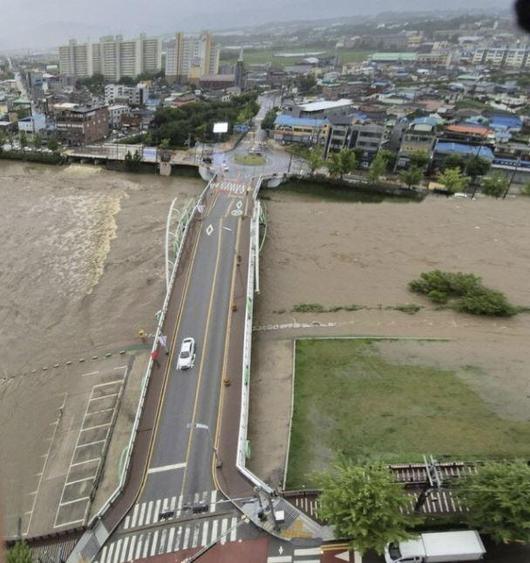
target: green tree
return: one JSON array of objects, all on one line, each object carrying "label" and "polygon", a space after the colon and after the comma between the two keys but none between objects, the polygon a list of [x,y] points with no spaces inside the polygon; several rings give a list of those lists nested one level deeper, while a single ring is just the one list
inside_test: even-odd
[{"label": "green tree", "polygon": [[530,196],[530,183],[528,183],[522,188],[521,189],[521,194],[523,195]]},{"label": "green tree", "polygon": [[296,78],[295,84],[300,94],[307,94],[314,90],[317,84],[317,82],[313,74],[309,74],[307,75],[302,75]]},{"label": "green tree", "polygon": [[337,464],[332,472],[324,474],[319,478],[321,489],[319,516],[334,526],[336,537],[350,539],[352,547],[362,553],[372,549],[381,554],[388,542],[403,540],[411,536],[406,530],[414,524],[414,518],[403,513],[410,506],[410,500],[401,485],[397,484],[388,469],[381,465],[356,466],[344,461]]},{"label": "green tree", "polygon": [[388,172],[392,172],[394,168],[397,156],[395,153],[389,150],[385,149],[380,149],[378,154],[380,154],[385,161],[386,163],[386,171]]},{"label": "green tree", "polygon": [[489,170],[491,166],[490,161],[484,158],[478,157],[475,156],[468,160],[464,170],[466,174],[474,180],[476,177],[485,175]]},{"label": "green tree", "polygon": [[159,148],[163,150],[167,150],[171,148],[171,144],[170,139],[166,138],[163,138],[159,145]]},{"label": "green tree", "polygon": [[450,194],[463,191],[467,187],[469,183],[469,178],[463,175],[459,167],[453,168],[447,168],[439,175],[438,180],[441,184],[445,186],[446,189]]},{"label": "green tree", "polygon": [[19,136],[19,142],[22,149],[24,150],[28,143],[26,132],[22,131]]},{"label": "green tree", "polygon": [[482,532],[492,536],[495,541],[504,543],[517,542],[530,543],[530,468],[526,462],[503,463],[499,462],[490,462],[478,467],[477,473],[470,475],[460,482],[457,491],[458,495],[469,509],[466,514],[470,524],[479,528]]},{"label": "green tree", "polygon": [[369,170],[368,175],[369,179],[373,182],[377,182],[382,175],[383,175],[386,170],[387,166],[387,162],[384,156],[384,154],[378,153],[372,162]]},{"label": "green tree", "polygon": [[307,156],[307,161],[312,175],[320,168],[323,166],[324,162],[322,155],[321,150],[315,147],[314,147],[308,151]]},{"label": "green tree", "polygon": [[37,133],[33,135],[32,143],[35,149],[40,149],[42,145],[42,136]]},{"label": "green tree", "polygon": [[416,186],[420,183],[423,176],[423,172],[421,168],[417,167],[412,167],[407,170],[400,172],[400,179],[410,188]]},{"label": "green tree", "polygon": [[482,186],[482,192],[486,195],[497,198],[501,197],[505,193],[508,188],[509,184],[509,179],[505,175],[500,172],[495,172],[490,176],[484,178]]},{"label": "green tree", "polygon": [[58,150],[59,146],[57,139],[55,137],[51,137],[48,141],[47,143],[48,149],[49,149],[54,152],[55,152]]},{"label": "green tree", "polygon": [[13,547],[8,550],[6,560],[7,563],[32,563],[32,557],[31,550],[28,544],[23,540],[18,540]]},{"label": "green tree", "polygon": [[279,108],[273,108],[267,112],[261,123],[261,128],[264,130],[272,130],[274,127],[274,123],[277,115],[278,109]]},{"label": "green tree", "polygon": [[453,168],[457,168],[461,171],[463,171],[465,167],[465,162],[462,156],[455,154],[451,154],[445,158],[442,168],[444,170]]},{"label": "green tree", "polygon": [[410,168],[417,168],[422,169],[428,164],[429,160],[429,155],[426,151],[422,150],[418,150],[413,152],[409,155]]},{"label": "green tree", "polygon": [[339,153],[332,153],[326,165],[331,176],[335,177],[339,176],[341,180],[344,175],[352,172],[356,169],[357,165],[355,154],[350,149],[343,148]]}]

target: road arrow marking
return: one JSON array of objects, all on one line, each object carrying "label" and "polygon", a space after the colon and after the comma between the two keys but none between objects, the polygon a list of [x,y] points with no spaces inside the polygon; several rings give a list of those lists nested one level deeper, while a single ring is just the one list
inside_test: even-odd
[{"label": "road arrow marking", "polygon": [[214,229],[212,225],[211,224],[207,227],[206,232],[206,234],[209,236],[213,233]]},{"label": "road arrow marking", "polygon": [[336,558],[343,561],[350,561],[350,556],[348,551],[345,551],[345,552],[338,554],[335,555],[335,559]]},{"label": "road arrow marking", "polygon": [[228,228],[230,227],[223,226],[223,229],[228,231],[232,232],[232,229]]}]

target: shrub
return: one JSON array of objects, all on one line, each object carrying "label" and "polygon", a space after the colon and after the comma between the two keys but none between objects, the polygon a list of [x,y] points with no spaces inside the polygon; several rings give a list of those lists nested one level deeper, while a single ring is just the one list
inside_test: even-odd
[{"label": "shrub", "polygon": [[509,303],[505,296],[501,292],[482,287],[474,293],[470,293],[462,297],[456,304],[456,309],[463,312],[476,315],[497,316],[501,316],[505,317],[514,316],[519,310]]},{"label": "shrub", "polygon": [[421,310],[423,308],[419,305],[415,304],[405,304],[401,305],[397,305],[393,307],[393,309],[402,312],[412,315],[413,314],[415,314]]},{"label": "shrub", "polygon": [[417,293],[425,294],[433,303],[441,305],[446,304],[452,299],[454,308],[459,311],[471,314],[493,316],[513,316],[522,310],[510,304],[503,293],[483,286],[481,282],[481,278],[473,274],[443,272],[439,270],[421,273],[420,278],[409,283],[409,289]]},{"label": "shrub", "polygon": [[315,313],[320,313],[325,312],[325,308],[320,304],[314,304],[308,303],[310,304],[298,304],[294,306],[292,310],[293,312],[302,313],[308,312]]}]

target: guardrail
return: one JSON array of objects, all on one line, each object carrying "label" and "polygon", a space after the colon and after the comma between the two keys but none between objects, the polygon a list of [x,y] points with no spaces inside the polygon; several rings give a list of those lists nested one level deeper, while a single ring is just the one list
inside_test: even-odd
[{"label": "guardrail", "polygon": [[[101,508],[90,520],[87,526],[92,527],[96,521],[101,519],[123,491],[132,456],[134,442],[136,438],[141,417],[143,413],[143,408],[154,361],[150,358],[142,384],[142,389],[133,427],[127,448],[127,455],[118,486],[106,502]],[[152,353],[158,345],[158,338],[162,330],[170,300],[171,294],[179,264],[185,239],[189,231],[189,226],[199,211],[200,207],[203,203],[210,187],[210,186],[215,179],[215,175],[201,193],[191,213],[185,217],[186,223],[182,231],[182,235],[177,252],[165,298],[156,331],[152,348]]]},{"label": "guardrail", "polygon": [[[242,374],[243,372],[240,418],[236,464],[237,468],[250,482],[271,494],[273,489],[251,472],[246,466],[246,461],[248,453],[248,425],[250,390],[250,376],[252,333],[253,312],[255,281],[255,271],[257,256],[259,252],[257,232],[259,234],[259,202],[256,201],[251,221],[250,240],[250,251],[247,278],[247,286],[243,351]],[[261,176],[257,178],[253,193],[254,201],[264,178]]]}]

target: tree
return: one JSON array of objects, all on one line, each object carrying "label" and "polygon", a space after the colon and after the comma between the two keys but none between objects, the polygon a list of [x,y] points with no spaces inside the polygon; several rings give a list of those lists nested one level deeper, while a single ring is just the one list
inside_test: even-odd
[{"label": "tree", "polygon": [[483,532],[491,536],[495,541],[504,543],[517,542],[530,543],[530,467],[524,462],[503,463],[497,462],[490,462],[478,467],[477,473],[470,475],[461,481],[457,489],[458,495],[469,509],[466,514],[471,525],[477,527]]},{"label": "tree", "polygon": [[421,168],[417,167],[411,167],[411,168],[400,173],[400,179],[410,188],[419,184],[423,176],[423,172]]},{"label": "tree", "polygon": [[8,550],[6,560],[7,563],[32,563],[32,557],[31,550],[28,544],[23,540],[18,540],[12,548]]},{"label": "tree", "polygon": [[442,169],[445,170],[449,168],[459,168],[462,172],[465,167],[465,163],[463,157],[457,154],[452,154],[445,158],[443,164]]},{"label": "tree", "polygon": [[505,193],[509,186],[509,179],[504,175],[500,172],[495,172],[490,176],[484,177],[482,188],[482,192],[486,195],[497,198],[501,197]]},{"label": "tree", "polygon": [[302,75],[296,78],[295,83],[297,87],[300,94],[306,94],[313,90],[317,84],[315,77],[311,74],[306,75]]},{"label": "tree", "polygon": [[327,164],[326,165],[331,176],[335,177],[339,176],[341,180],[344,175],[352,172],[356,169],[357,165],[355,154],[350,149],[343,148],[339,153],[332,153]]},{"label": "tree", "polygon": [[332,472],[320,476],[321,493],[319,516],[334,526],[336,537],[350,539],[352,547],[362,553],[372,549],[381,554],[387,543],[406,539],[411,536],[406,530],[416,522],[414,518],[403,513],[409,506],[410,500],[401,485],[396,482],[388,469],[381,465],[356,466],[344,461],[338,463]]},{"label": "tree", "polygon": [[388,172],[392,172],[394,168],[396,160],[397,157],[395,153],[389,150],[385,149],[380,149],[378,154],[380,154],[385,161],[386,163],[386,171]]},{"label": "tree", "polygon": [[387,162],[382,153],[378,153],[372,162],[369,170],[368,175],[369,179],[373,182],[377,182],[386,170]]},{"label": "tree", "polygon": [[22,131],[19,136],[19,140],[21,148],[24,150],[28,143],[26,133],[23,131]]},{"label": "tree", "polygon": [[528,183],[522,188],[521,189],[521,194],[523,195],[530,196],[530,183]]},{"label": "tree", "polygon": [[426,151],[422,150],[418,150],[413,152],[409,156],[409,162],[411,168],[417,168],[422,169],[426,166],[429,161],[429,155]]},{"label": "tree", "polygon": [[446,189],[450,194],[462,191],[466,188],[469,183],[469,178],[463,175],[459,167],[449,168],[445,169],[443,173],[439,175],[438,180],[441,184],[445,186]]},{"label": "tree", "polygon": [[33,136],[32,143],[35,149],[40,149],[42,145],[42,137],[37,133]]},{"label": "tree", "polygon": [[162,139],[159,145],[159,148],[163,150],[167,150],[170,149],[171,145],[171,143],[169,139],[167,138],[163,138],[165,139]]},{"label": "tree", "polygon": [[274,127],[274,125],[278,110],[278,108],[273,108],[267,112],[261,123],[261,128],[264,130],[272,130]]},{"label": "tree", "polygon": [[464,170],[467,175],[474,179],[479,176],[484,176],[489,170],[492,164],[487,159],[475,156],[470,159],[467,163]]},{"label": "tree", "polygon": [[118,83],[121,84],[128,86],[134,86],[136,85],[136,81],[132,77],[128,76],[122,76],[119,81]]},{"label": "tree", "polygon": [[48,148],[52,151],[54,152],[58,150],[59,146],[57,139],[55,137],[51,137],[48,141],[47,144]]},{"label": "tree", "polygon": [[312,175],[320,168],[323,166],[324,162],[321,152],[318,148],[314,147],[308,151],[307,156],[307,161]]}]

